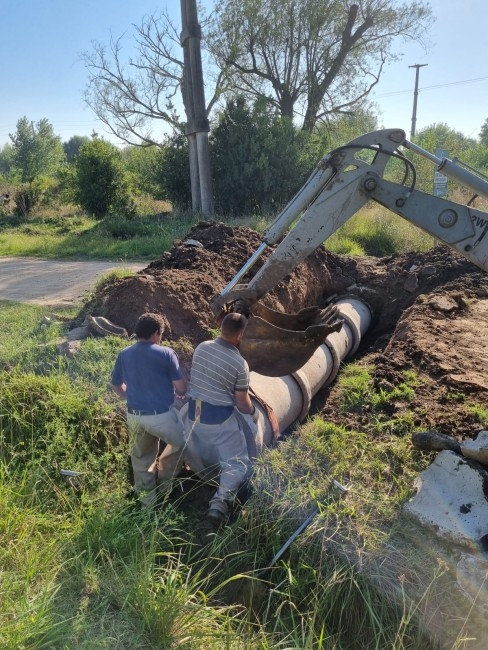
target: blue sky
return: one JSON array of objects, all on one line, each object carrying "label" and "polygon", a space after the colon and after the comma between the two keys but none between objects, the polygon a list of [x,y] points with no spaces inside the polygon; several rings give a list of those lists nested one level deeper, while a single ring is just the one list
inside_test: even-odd
[{"label": "blue sky", "polygon": [[[15,131],[17,120],[24,116],[34,122],[46,117],[64,142],[74,135],[90,135],[93,129],[108,138],[103,126],[83,103],[83,94],[87,81],[87,74],[79,56],[82,51],[90,50],[93,39],[108,45],[111,34],[116,37],[130,31],[133,23],[139,24],[144,15],[156,13],[165,5],[179,26],[180,16],[180,0],[170,0],[166,3],[155,0],[17,0],[0,0],[0,16],[2,27],[0,46],[3,86],[0,105],[0,146],[9,141],[8,134]],[[403,55],[400,61],[390,65],[386,70],[372,97],[380,111],[380,125],[388,128],[399,127],[410,133],[415,72],[411,65],[429,64],[420,69],[417,114],[417,130],[434,123],[443,122],[471,137],[476,137],[488,114],[488,59],[485,53],[488,0],[432,0],[430,4],[436,19],[430,33],[431,48],[427,54],[419,44],[397,45],[397,51]]]}]

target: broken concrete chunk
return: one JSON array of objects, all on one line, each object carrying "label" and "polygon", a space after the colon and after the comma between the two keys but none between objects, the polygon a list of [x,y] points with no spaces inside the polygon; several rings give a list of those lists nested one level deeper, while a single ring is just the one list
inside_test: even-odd
[{"label": "broken concrete chunk", "polygon": [[452,451],[444,450],[437,455],[435,461],[414,481],[418,492],[404,507],[405,512],[417,518],[420,523],[433,529],[439,536],[457,544],[478,550],[488,534],[488,504],[484,489],[488,482],[488,472],[481,468],[476,468],[466,459]]},{"label": "broken concrete chunk", "polygon": [[70,330],[67,334],[67,340],[69,341],[80,340],[84,340],[90,336],[90,331],[89,327],[85,326],[77,327]]},{"label": "broken concrete chunk", "polygon": [[480,431],[475,440],[465,440],[461,445],[461,452],[466,458],[470,458],[476,460],[482,464],[488,466],[488,431],[485,430]]},{"label": "broken concrete chunk", "polygon": [[200,241],[193,239],[188,239],[183,242],[184,245],[202,248],[204,247],[202,243]]},{"label": "broken concrete chunk", "polygon": [[117,336],[125,338],[128,338],[128,333],[126,329],[116,325],[104,317],[87,315],[87,320],[90,330],[96,335],[101,336]]}]

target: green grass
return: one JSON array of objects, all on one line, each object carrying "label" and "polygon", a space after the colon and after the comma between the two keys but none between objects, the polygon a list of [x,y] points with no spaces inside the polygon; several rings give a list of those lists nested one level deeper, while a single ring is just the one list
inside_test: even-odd
[{"label": "green grass", "polygon": [[476,422],[486,427],[488,426],[488,409],[484,405],[476,404],[468,404],[467,407],[468,412],[470,412],[474,418]]},{"label": "green grass", "polygon": [[[27,649],[133,649],[153,647],[215,650],[263,648],[345,650],[434,648],[418,626],[440,578],[426,557],[403,547],[399,561],[387,570],[393,537],[406,532],[400,518],[402,505],[412,494],[413,479],[429,462],[429,457],[413,451],[409,438],[414,424],[408,408],[419,379],[409,372],[398,385],[374,389],[371,369],[357,364],[345,365],[339,377],[343,410],[364,409],[368,416],[359,432],[311,417],[292,438],[267,451],[258,462],[254,479],[255,492],[237,522],[201,548],[192,493],[151,514],[133,508],[127,471],[128,445],[121,406],[106,386],[116,354],[126,342],[118,338],[87,339],[74,359],[59,356],[57,347],[77,309],[57,310],[48,327],[40,327],[46,308],[4,302],[0,304],[0,563],[0,647]],[[93,221],[79,215],[41,216],[20,227],[4,221],[0,226],[2,254],[109,259],[157,258],[192,227],[193,217],[163,214],[133,219]],[[357,216],[327,242],[327,247],[351,254],[385,254],[407,236],[397,223],[368,211]],[[259,573],[316,505],[320,513],[284,556],[263,577]],[[407,594],[395,568],[406,565],[421,576],[416,599]],[[65,483],[59,471],[64,468],[80,472],[80,488]],[[344,499],[331,485],[332,478],[351,487]],[[263,232],[268,220],[256,218],[244,224]],[[392,402],[405,405],[400,414],[392,417],[387,411]],[[187,355],[191,350],[190,341],[180,340],[174,347]],[[472,404],[474,416],[487,420],[485,407]],[[408,248],[413,249],[417,229],[410,227]],[[420,251],[427,241],[423,234],[415,245]]]},{"label": "green grass", "polygon": [[[123,260],[158,259],[162,253],[170,249],[174,241],[184,237],[201,216],[168,212],[132,217],[110,217],[97,221],[75,212],[55,210],[50,214],[44,211],[24,222],[14,217],[0,218],[0,247],[4,256],[30,256],[50,258],[111,259]],[[326,248],[338,254],[383,256],[413,250],[425,251],[433,245],[433,238],[385,209],[376,206],[366,208],[352,218],[326,241]],[[264,233],[277,215],[257,216],[250,218],[234,219],[228,222],[231,226],[244,225]]]},{"label": "green grass", "polygon": [[172,246],[174,240],[182,238],[198,219],[188,215],[179,215],[165,214],[161,216],[125,218],[108,218],[98,221],[84,217],[75,217],[31,218],[28,223],[20,224],[10,221],[0,225],[0,246],[3,254],[11,256],[32,256],[50,258],[128,259],[138,259],[157,258]]},{"label": "green grass", "polygon": [[[201,548],[192,494],[153,513],[138,511],[128,499],[127,446],[122,410],[106,386],[113,360],[125,341],[112,337],[84,341],[80,353],[72,359],[57,356],[57,343],[74,311],[57,311],[50,327],[40,328],[43,308],[3,302],[0,306],[0,325],[3,333],[0,351],[0,522],[2,579],[0,583],[0,648],[103,648],[133,650],[144,647],[220,649],[297,648],[348,649],[433,647],[419,632],[417,604],[410,601],[393,576],[395,598],[384,598],[384,586],[357,569],[358,542],[364,560],[379,573],[389,535],[397,523],[402,502],[411,495],[412,480],[427,460],[412,453],[406,436],[386,432],[372,445],[374,430],[348,431],[314,417],[294,437],[267,452],[256,466],[255,492],[238,521]],[[316,504],[320,513],[284,556],[262,578],[259,573]],[[64,483],[59,469],[72,469],[81,473],[79,489]],[[343,500],[331,485],[332,477],[351,486],[351,493]],[[358,382],[370,403],[373,395],[366,376]],[[414,388],[414,378],[405,377],[405,387]],[[400,394],[407,400],[410,392],[400,386]]]},{"label": "green grass", "polygon": [[412,251],[425,251],[431,249],[434,243],[434,238],[400,217],[377,205],[372,205],[362,210],[345,223],[340,229],[329,238],[325,244],[332,252],[345,255],[368,255],[381,257]]}]

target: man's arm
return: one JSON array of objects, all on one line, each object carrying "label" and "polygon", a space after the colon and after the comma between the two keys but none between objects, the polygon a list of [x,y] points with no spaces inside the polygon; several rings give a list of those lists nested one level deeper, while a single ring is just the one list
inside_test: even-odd
[{"label": "man's arm", "polygon": [[173,380],[173,384],[175,391],[176,396],[182,397],[186,395],[187,385],[185,380],[183,379],[179,379],[177,380]]},{"label": "man's arm", "polygon": [[248,390],[244,391],[235,391],[234,393],[235,403],[238,410],[242,413],[248,415],[252,415],[254,411],[254,407],[251,401]]},{"label": "man's arm", "polygon": [[124,382],[123,384],[119,385],[109,384],[110,388],[114,391],[121,400],[125,400],[127,399],[126,390],[126,386]]}]

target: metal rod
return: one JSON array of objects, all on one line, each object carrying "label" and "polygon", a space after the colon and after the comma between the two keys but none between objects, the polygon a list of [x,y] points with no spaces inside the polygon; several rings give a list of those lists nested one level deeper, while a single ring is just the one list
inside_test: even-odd
[{"label": "metal rod", "polygon": [[[266,567],[258,572],[257,576],[260,577],[272,568],[299,535],[308,527],[319,512],[319,509],[316,505],[311,513],[307,518],[294,532],[281,547]],[[346,494],[350,491],[346,487],[334,479],[332,479],[331,486],[339,489],[342,495]]]},{"label": "metal rod", "polygon": [[311,523],[319,511],[317,507],[315,507],[314,511],[310,514],[308,518],[303,522],[288,539],[279,550],[272,559],[266,567],[260,571],[257,575],[261,576],[274,566],[275,564],[282,556],[292,543]]},{"label": "metal rod", "polygon": [[407,140],[402,141],[402,145],[420,155],[430,160],[439,166],[442,162],[442,160],[436,156],[425,150],[419,146]]},{"label": "metal rod", "polygon": [[267,248],[267,244],[263,242],[236,275],[220,293],[221,297],[227,295],[230,291],[256,262]]},{"label": "metal rod", "polygon": [[488,198],[488,182],[476,174],[463,167],[459,163],[447,158],[441,159],[409,141],[405,140],[402,145],[416,153],[428,159],[437,165],[437,170],[442,172],[447,176],[470,188],[474,191],[483,196]]}]

